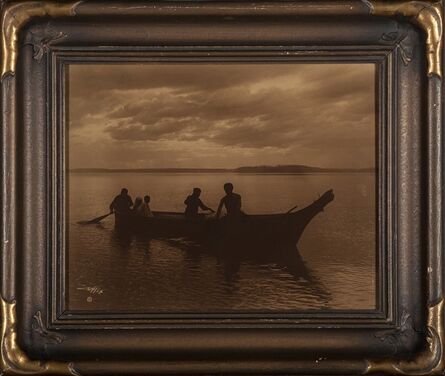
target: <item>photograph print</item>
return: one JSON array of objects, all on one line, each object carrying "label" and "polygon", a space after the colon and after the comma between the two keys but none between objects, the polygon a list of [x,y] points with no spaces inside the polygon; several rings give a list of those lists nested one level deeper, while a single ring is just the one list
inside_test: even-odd
[{"label": "photograph print", "polygon": [[205,62],[87,63],[66,65],[66,192],[66,307],[71,311],[92,311],[162,313],[298,312],[347,309],[376,310],[378,300],[376,235],[377,227],[376,182],[376,68],[374,64],[344,63],[256,62]]}]

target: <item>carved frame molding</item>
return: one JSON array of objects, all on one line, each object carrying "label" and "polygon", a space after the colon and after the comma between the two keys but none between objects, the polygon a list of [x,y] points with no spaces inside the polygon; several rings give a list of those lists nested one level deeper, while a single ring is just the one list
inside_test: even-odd
[{"label": "carved frame molding", "polygon": [[[369,9],[370,13],[376,16],[391,17],[401,17],[408,20],[414,25],[424,31],[426,38],[426,58],[428,62],[428,77],[442,80],[443,54],[443,7],[441,2],[419,1],[383,1],[361,0]],[[14,80],[18,55],[19,32],[33,19],[39,17],[75,17],[77,7],[83,1],[73,2],[39,1],[5,2],[1,14],[1,39],[2,47],[1,82],[9,75]],[[390,359],[386,361],[368,361],[365,373],[382,373],[409,375],[436,375],[443,374],[445,367],[445,335],[443,322],[444,318],[443,306],[445,300],[441,299],[430,305],[428,312],[427,335],[428,347],[418,354],[416,358],[410,361],[396,362]],[[14,375],[33,374],[37,375],[46,374],[79,375],[72,363],[36,361],[32,360],[19,348],[17,337],[17,331],[16,302],[7,300],[1,296],[1,311],[0,356],[1,374]],[[436,235],[441,233],[437,226],[441,225],[438,212],[430,214],[430,222],[436,225]],[[2,252],[9,252],[12,244],[5,236],[2,242]],[[430,247],[441,247],[441,241],[436,237],[430,239]],[[429,102],[435,106],[439,106],[440,99],[430,93]],[[438,145],[431,156],[437,158],[441,158],[441,151]]]}]

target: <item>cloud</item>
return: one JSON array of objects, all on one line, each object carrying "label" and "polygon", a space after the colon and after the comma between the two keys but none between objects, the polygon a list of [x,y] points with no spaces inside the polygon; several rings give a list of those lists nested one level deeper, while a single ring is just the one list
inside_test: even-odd
[{"label": "cloud", "polygon": [[[180,150],[199,141],[201,146],[214,151],[214,161],[221,152],[221,148],[229,147],[233,157],[232,165],[240,155],[249,155],[267,152],[271,156],[270,165],[291,151],[298,156],[303,149],[307,154],[300,157],[304,159],[321,152],[333,154],[326,159],[326,163],[345,165],[348,161],[343,151],[361,147],[362,165],[372,165],[374,161],[375,113],[375,79],[374,66],[370,64],[270,64],[245,65],[215,64],[191,65],[148,64],[144,65],[103,65],[99,66],[75,65],[70,68],[69,97],[70,130],[78,136],[89,133],[105,144],[119,144],[121,148],[131,149],[132,144],[151,143],[170,143],[170,155],[180,154]],[[77,149],[73,147],[70,160],[76,161]],[[198,154],[195,163],[201,162]]]}]

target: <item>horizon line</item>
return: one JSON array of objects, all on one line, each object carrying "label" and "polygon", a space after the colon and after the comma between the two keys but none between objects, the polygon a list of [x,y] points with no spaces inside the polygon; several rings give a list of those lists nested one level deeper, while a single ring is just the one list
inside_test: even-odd
[{"label": "horizon line", "polygon": [[376,167],[318,167],[303,165],[278,165],[274,166],[268,165],[261,165],[257,166],[243,166],[234,168],[204,167],[157,167],[125,168],[86,167],[88,168],[81,167],[71,168],[67,170],[70,172],[257,172],[261,171],[266,172],[335,172],[343,172],[371,172],[376,170]]}]

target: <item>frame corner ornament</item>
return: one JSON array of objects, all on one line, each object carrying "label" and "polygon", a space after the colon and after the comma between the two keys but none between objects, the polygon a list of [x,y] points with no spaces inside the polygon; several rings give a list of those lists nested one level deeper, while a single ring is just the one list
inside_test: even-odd
[{"label": "frame corner ornament", "polygon": [[52,361],[47,362],[30,360],[26,354],[19,347],[17,339],[17,332],[16,303],[7,301],[0,297],[1,301],[1,316],[2,320],[1,324],[0,343],[0,374],[9,375],[35,375],[50,374],[79,376],[72,363],[67,363]]},{"label": "frame corner ornament", "polygon": [[40,17],[49,16],[53,17],[70,16],[76,15],[76,8],[82,1],[71,2],[41,1],[21,1],[23,2],[6,3],[2,9],[1,20],[2,65],[1,70],[1,78],[9,74],[14,75],[15,73],[18,50],[19,33],[22,27],[34,17]]},{"label": "frame corner ornament", "polygon": [[398,0],[394,1],[376,0],[361,0],[367,5],[370,10],[371,14],[379,16],[395,16],[399,15],[403,17],[407,17],[414,24],[424,31],[426,35],[426,52],[428,64],[428,76],[436,75],[442,79],[443,21],[443,7],[441,1],[434,1]]},{"label": "frame corner ornament", "polygon": [[414,375],[418,376],[427,375],[443,375],[445,368],[445,349],[444,315],[444,301],[443,299],[436,304],[430,307],[428,311],[427,334],[427,348],[416,356],[413,360],[396,362],[386,361],[369,361],[365,374],[376,373],[384,373],[400,375]]}]

